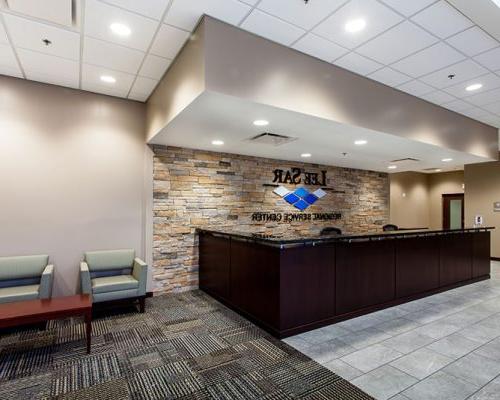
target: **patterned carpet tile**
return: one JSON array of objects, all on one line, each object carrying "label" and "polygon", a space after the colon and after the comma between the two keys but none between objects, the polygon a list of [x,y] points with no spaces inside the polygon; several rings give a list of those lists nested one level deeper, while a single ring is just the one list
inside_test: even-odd
[{"label": "patterned carpet tile", "polygon": [[148,299],[146,314],[139,314],[133,307],[96,313],[93,322],[92,352],[87,356],[84,325],[80,319],[50,321],[45,331],[33,326],[0,331],[0,399],[54,399],[91,400],[99,399],[120,400],[124,399],[143,400],[155,399],[162,400],[288,400],[295,399],[318,400],[328,399],[351,400],[369,400],[369,396],[299,352],[271,336],[201,292],[195,291]]}]

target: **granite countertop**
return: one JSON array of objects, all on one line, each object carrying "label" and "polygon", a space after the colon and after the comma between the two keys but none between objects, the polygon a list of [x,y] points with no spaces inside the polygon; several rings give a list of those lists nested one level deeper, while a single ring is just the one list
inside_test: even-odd
[{"label": "granite countertop", "polygon": [[289,235],[273,235],[251,232],[243,232],[235,230],[221,230],[198,228],[197,232],[203,234],[210,234],[215,236],[231,238],[236,240],[249,241],[272,246],[284,247],[301,245],[306,246],[312,246],[323,243],[337,242],[368,241],[395,239],[409,237],[417,237],[442,235],[471,232],[483,232],[495,229],[494,227],[468,227],[470,228],[443,230],[444,229],[436,230],[423,229],[391,231],[385,232],[355,233],[348,233],[340,235],[322,235],[298,236],[293,234]]}]

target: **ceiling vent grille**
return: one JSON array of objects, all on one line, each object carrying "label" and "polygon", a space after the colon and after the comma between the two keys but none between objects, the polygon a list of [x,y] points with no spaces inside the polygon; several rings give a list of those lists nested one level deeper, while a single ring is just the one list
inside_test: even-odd
[{"label": "ceiling vent grille", "polygon": [[18,14],[24,15],[51,23],[68,27],[75,27],[77,24],[77,11],[76,0],[6,0],[6,4],[9,10]]},{"label": "ceiling vent grille", "polygon": [[407,158],[398,159],[390,161],[392,163],[396,163],[413,162],[418,162],[421,160],[409,157]]},{"label": "ceiling vent grille", "polygon": [[247,140],[250,142],[275,146],[280,146],[293,141],[297,140],[297,138],[290,137],[288,136],[271,133],[266,132],[255,136]]}]

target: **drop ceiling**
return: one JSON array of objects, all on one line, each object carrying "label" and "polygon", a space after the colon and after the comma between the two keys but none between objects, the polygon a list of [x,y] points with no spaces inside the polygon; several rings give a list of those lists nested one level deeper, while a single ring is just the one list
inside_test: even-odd
[{"label": "drop ceiling", "polygon": [[[204,13],[295,49],[496,127],[500,127],[500,42],[445,0],[309,0],[307,5],[300,0],[44,0],[45,9],[41,9],[39,0],[8,0],[0,3],[0,74],[7,75],[141,101],[146,100]],[[348,19],[363,17],[368,22],[363,32],[348,34],[343,27]],[[114,35],[108,27],[115,22],[126,24],[133,32],[126,38]],[[484,87],[474,92],[467,92],[465,88],[472,83],[481,83]],[[113,76],[117,82],[111,84],[100,81],[102,75]],[[50,40],[48,47],[42,39]]]},{"label": "drop ceiling", "polygon": [[[333,165],[351,168],[388,172],[420,171],[426,173],[450,171],[462,169],[465,164],[472,164],[491,160],[487,158],[372,130],[345,124],[247,100],[214,92],[204,92],[191,103],[153,138],[150,143],[262,157],[292,161],[303,161],[325,165]],[[291,139],[278,146],[252,141],[251,138],[266,132],[290,137]],[[270,123],[266,126],[254,126],[253,121],[263,119]],[[361,139],[364,144],[359,146],[354,143]],[[302,157],[303,153],[310,154],[307,158]],[[388,169],[393,165],[396,169]]]}]

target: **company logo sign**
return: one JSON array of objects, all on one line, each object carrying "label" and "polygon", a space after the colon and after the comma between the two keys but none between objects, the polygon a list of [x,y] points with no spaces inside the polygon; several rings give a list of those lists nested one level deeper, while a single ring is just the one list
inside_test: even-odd
[{"label": "company logo sign", "polygon": [[293,191],[289,190],[283,186],[278,186],[273,192],[284,199],[287,202],[292,205],[299,210],[303,211],[313,204],[318,200],[322,198],[327,194],[324,190],[320,189],[315,190],[314,192],[310,192],[306,189],[304,187],[300,187]]}]

